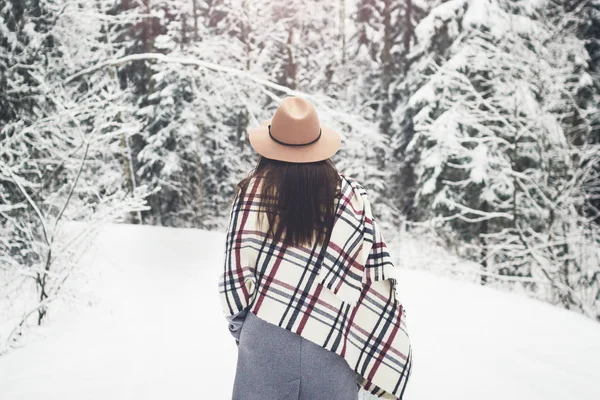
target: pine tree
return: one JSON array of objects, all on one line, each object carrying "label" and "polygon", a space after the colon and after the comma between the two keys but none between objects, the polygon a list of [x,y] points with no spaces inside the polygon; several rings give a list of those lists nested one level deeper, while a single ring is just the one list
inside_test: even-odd
[{"label": "pine tree", "polygon": [[[600,1],[596,0],[592,0],[584,3],[585,6],[578,11],[580,32],[579,30],[579,35],[585,42],[585,47],[589,56],[588,69],[590,75],[594,83],[596,94],[600,89]],[[593,165],[593,177],[586,187],[589,199],[587,211],[587,215],[598,225],[600,225],[600,164]],[[589,142],[596,144],[600,144],[600,111],[597,107],[592,118],[594,124],[590,132]],[[583,93],[589,102],[597,99],[593,95],[593,93]],[[580,5],[576,2],[575,6]]]},{"label": "pine tree", "polygon": [[[415,167],[417,219],[435,221],[437,230],[468,245],[465,255],[480,262],[483,270],[482,283],[486,283],[488,274],[514,275],[539,278],[548,284],[564,306],[577,308],[592,315],[595,301],[582,297],[582,276],[593,276],[593,263],[583,259],[575,265],[566,260],[577,251],[569,238],[586,227],[581,215],[585,174],[580,162],[587,151],[586,143],[580,141],[581,133],[589,130],[592,105],[572,100],[582,91],[591,90],[591,81],[584,68],[583,45],[573,34],[558,36],[554,28],[556,22],[544,6],[535,6],[528,2],[509,2],[501,0],[490,0],[479,2],[457,1],[446,2],[433,10],[416,29],[420,45],[409,79],[419,88],[411,98],[405,114],[411,117],[415,133],[406,152]],[[452,43],[446,47],[440,52],[439,43]]]},{"label": "pine tree", "polygon": [[[241,112],[245,107],[238,94],[243,88],[233,80],[210,71],[199,71],[174,63],[148,63],[146,90],[139,94],[137,117],[143,122],[143,128],[137,137],[135,150],[136,172],[140,181],[158,190],[148,199],[151,209],[145,215],[145,222],[160,225],[211,228],[221,226],[233,193],[234,183],[241,178],[241,172],[250,169],[244,163],[248,157],[241,157],[247,122]],[[153,30],[157,35],[152,41],[153,51],[173,57],[195,57],[226,65],[235,62],[234,52],[228,48],[232,43],[226,38],[230,34],[228,2],[213,1],[188,4],[154,3],[150,14],[154,15]],[[190,16],[193,22],[188,24]]]},{"label": "pine tree", "polygon": [[380,123],[380,130],[391,137],[394,133],[392,114],[399,101],[398,94],[392,87],[395,82],[401,79],[408,66],[408,57],[414,38],[414,27],[426,10],[422,8],[427,6],[417,1],[385,0],[359,0],[356,21],[358,26],[357,39],[358,45],[365,48],[370,59],[377,65],[370,78],[371,93],[372,99],[369,105],[373,110]]},{"label": "pine tree", "polygon": [[411,93],[405,86],[405,78],[413,59],[412,54],[416,43],[415,28],[431,9],[442,1],[402,0],[359,0],[354,17],[356,29],[350,42],[350,52],[355,55],[351,62],[362,65],[357,78],[359,82],[356,88],[362,103],[360,108],[366,118],[378,124],[380,132],[388,138],[387,150],[378,152],[377,163],[379,169],[390,172],[389,183],[385,188],[386,197],[392,200],[392,206],[401,210],[404,215],[411,215],[411,200],[414,187],[411,165],[406,163],[404,152],[412,133],[403,116],[398,110],[403,109]]}]

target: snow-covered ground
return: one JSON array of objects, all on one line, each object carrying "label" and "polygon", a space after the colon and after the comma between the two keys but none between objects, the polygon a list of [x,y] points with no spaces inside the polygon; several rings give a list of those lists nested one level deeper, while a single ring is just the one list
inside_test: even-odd
[{"label": "snow-covered ground", "polygon": [[[0,400],[46,400],[229,399],[233,380],[237,351],[221,312],[216,284],[224,247],[222,234],[191,230],[118,225],[109,225],[103,229],[85,261],[86,270],[91,279],[82,287],[91,293],[94,307],[55,310],[48,324],[31,335],[26,346],[0,358]],[[501,292],[408,269],[398,269],[399,295],[405,304],[414,347],[414,369],[406,400],[528,400],[600,400],[600,325],[579,315],[519,295]]]}]

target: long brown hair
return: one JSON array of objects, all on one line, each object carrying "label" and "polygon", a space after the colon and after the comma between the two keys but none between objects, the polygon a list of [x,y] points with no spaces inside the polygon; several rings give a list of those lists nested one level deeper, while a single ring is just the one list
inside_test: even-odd
[{"label": "long brown hair", "polygon": [[336,206],[340,188],[340,177],[332,161],[328,159],[323,161],[308,163],[289,163],[260,157],[257,165],[250,175],[239,183],[236,188],[238,195],[243,196],[247,191],[250,181],[254,178],[261,179],[259,214],[267,216],[268,226],[267,235],[275,241],[283,241],[286,245],[293,246],[310,245],[314,240],[322,245],[327,241],[335,218]]}]

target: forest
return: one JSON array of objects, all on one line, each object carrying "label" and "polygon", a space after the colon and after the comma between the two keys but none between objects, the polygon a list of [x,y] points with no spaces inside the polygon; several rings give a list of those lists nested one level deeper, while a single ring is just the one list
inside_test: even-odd
[{"label": "forest", "polygon": [[[0,0],[0,298],[24,315],[8,339],[14,339],[28,322],[42,323],[52,301],[78,294],[69,290],[68,281],[99,225],[109,222],[220,230],[226,225],[235,185],[256,165],[257,157],[247,141],[247,130],[270,117],[284,96],[302,96],[314,103],[322,121],[343,133],[343,146],[333,159],[339,171],[364,183],[387,236],[392,242],[407,237],[427,237],[474,264],[477,283],[521,292],[600,321],[600,0]],[[61,234],[73,223],[86,227],[75,236]]]}]

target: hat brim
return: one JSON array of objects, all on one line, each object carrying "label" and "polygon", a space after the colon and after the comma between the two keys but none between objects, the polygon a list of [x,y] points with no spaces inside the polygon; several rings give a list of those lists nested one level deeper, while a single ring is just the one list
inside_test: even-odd
[{"label": "hat brim", "polygon": [[341,145],[341,135],[334,130],[321,124],[321,137],[315,143],[304,146],[287,146],[276,142],[270,137],[268,126],[272,120],[266,120],[256,127],[249,130],[249,140],[252,146],[257,153],[267,158],[282,161],[296,163],[307,163],[325,160],[333,156],[339,149]]}]

